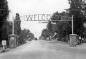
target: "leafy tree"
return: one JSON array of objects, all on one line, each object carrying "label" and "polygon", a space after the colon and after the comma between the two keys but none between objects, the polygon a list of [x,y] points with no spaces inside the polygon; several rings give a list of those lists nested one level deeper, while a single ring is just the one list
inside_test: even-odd
[{"label": "leafy tree", "polygon": [[50,31],[52,31],[52,25],[50,20],[49,23],[47,25],[47,29]]},{"label": "leafy tree", "polygon": [[[71,21],[64,21],[66,20],[68,19],[63,19],[61,18],[62,16],[69,17],[67,13],[66,12],[60,13],[57,12],[53,14],[51,18],[51,22],[49,22],[47,26],[48,30],[54,33],[58,33],[57,38],[59,38],[59,40],[60,40],[66,36],[70,34],[71,34]],[[63,21],[61,21],[62,19]],[[54,35],[54,34],[53,33],[53,35]],[[63,41],[63,40],[62,39],[62,41]],[[65,41],[65,40],[64,39],[64,41]]]},{"label": "leafy tree", "polygon": [[14,21],[14,34],[18,36],[17,41],[20,46],[23,42],[23,39],[20,39],[21,29],[20,24],[21,22],[19,13],[16,13],[16,15]]},{"label": "leafy tree", "polygon": [[[7,0],[0,0],[0,41],[3,40],[8,40],[8,36],[6,28],[7,29],[6,23],[7,25],[7,20],[6,20],[9,13]],[[4,36],[3,37],[3,35],[4,35]]]},{"label": "leafy tree", "polygon": [[74,16],[74,33],[80,35],[80,36],[84,36],[83,32],[85,31],[85,27],[84,29],[83,24],[86,20],[84,19],[86,19],[85,15],[86,11],[86,9],[85,5],[84,5],[82,0],[69,0],[70,6],[69,10],[69,14]]},{"label": "leafy tree", "polygon": [[45,37],[46,38],[50,36],[48,35],[50,35],[48,30],[46,29],[45,28],[42,32],[41,36]]},{"label": "leafy tree", "polygon": [[51,40],[52,36],[53,38],[54,33],[55,32],[53,32],[48,29],[43,29],[42,33],[40,37],[40,39],[42,39],[46,40],[48,37],[49,39],[48,40]]},{"label": "leafy tree", "polygon": [[23,30],[21,30],[21,32],[19,36],[18,43],[19,45],[25,43],[26,41],[30,41],[33,40],[34,36],[34,34],[32,34],[29,30],[25,29]]},{"label": "leafy tree", "polygon": [[20,17],[19,13],[16,13],[16,16],[14,22],[14,32],[16,35],[20,35],[21,31],[21,25],[20,27],[21,23]]},{"label": "leafy tree", "polygon": [[[67,11],[69,11],[69,13],[63,12],[61,13],[56,12],[56,13],[53,14],[51,18],[52,21],[48,23],[48,26],[47,27],[48,27],[48,30],[55,32],[59,34],[59,38],[63,38],[68,35],[71,34],[71,22],[67,22],[66,20],[65,22],[62,21],[62,22],[59,21],[58,20],[62,20],[62,18],[61,18],[63,16],[71,17],[73,15],[73,20],[74,20],[74,33],[84,37],[86,37],[85,33],[86,33],[86,27],[85,26],[83,27],[83,24],[86,22],[86,3],[84,3],[82,0],[69,0],[69,3],[70,3],[70,8]],[[52,22],[57,24],[52,24]],[[64,17],[63,20],[65,20]],[[56,21],[57,20],[57,21]],[[60,40],[61,40],[61,39]]]}]

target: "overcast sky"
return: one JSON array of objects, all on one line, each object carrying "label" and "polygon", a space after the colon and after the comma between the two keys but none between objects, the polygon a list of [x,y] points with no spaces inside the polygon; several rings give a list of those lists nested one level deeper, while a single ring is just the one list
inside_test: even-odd
[{"label": "overcast sky", "polygon": [[[9,13],[11,13],[10,16],[11,20],[14,14],[15,16],[15,12],[16,14],[17,12],[21,15],[35,14],[42,14],[46,13],[47,14],[51,14],[57,11],[61,12],[65,10],[64,9],[70,8],[69,7],[68,0],[8,0],[8,5],[11,12]],[[34,21],[34,25],[33,22],[23,22],[21,23],[21,27],[22,29],[26,28],[32,30],[30,31],[37,35],[34,36],[39,36],[41,32],[42,29],[45,28],[46,28],[46,24],[43,24],[35,22]]]},{"label": "overcast sky", "polygon": [[15,12],[19,12],[25,14],[27,14],[32,13],[30,14],[35,13],[52,13],[58,10],[60,12],[67,8],[69,8],[69,5],[67,0],[8,0],[9,4],[9,9],[10,7],[11,11]]}]

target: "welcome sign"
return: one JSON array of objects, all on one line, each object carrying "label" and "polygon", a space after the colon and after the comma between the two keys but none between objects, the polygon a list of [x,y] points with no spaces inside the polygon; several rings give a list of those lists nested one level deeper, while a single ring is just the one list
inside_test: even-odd
[{"label": "welcome sign", "polygon": [[20,16],[20,19],[23,21],[46,21],[50,20],[51,14],[31,14],[33,15],[28,15]]},{"label": "welcome sign", "polygon": [[[60,20],[59,19],[55,20],[51,20],[52,15],[50,14],[33,14],[31,15],[32,14],[28,15],[20,16],[21,21],[68,21],[72,21],[72,17],[66,16],[60,16]],[[58,17],[59,17],[59,15],[55,15]]]}]

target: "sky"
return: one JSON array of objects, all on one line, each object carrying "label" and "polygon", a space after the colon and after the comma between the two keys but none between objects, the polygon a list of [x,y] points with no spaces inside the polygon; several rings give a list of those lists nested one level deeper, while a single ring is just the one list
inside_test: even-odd
[{"label": "sky", "polygon": [[[64,9],[68,9],[69,7],[68,0],[7,0],[8,2],[8,4],[10,12],[9,16],[9,20],[11,20],[15,17],[15,13],[19,13],[22,18],[24,16],[22,15],[36,14],[52,14],[57,11],[60,12],[64,11]],[[35,34],[35,37],[39,37],[43,29],[47,27],[45,26],[48,24],[44,23],[34,22],[26,21],[22,21],[21,24],[21,29],[30,29],[31,32]]]}]

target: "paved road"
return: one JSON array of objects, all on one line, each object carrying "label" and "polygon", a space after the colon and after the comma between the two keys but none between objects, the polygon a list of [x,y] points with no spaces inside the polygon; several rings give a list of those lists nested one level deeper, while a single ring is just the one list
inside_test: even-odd
[{"label": "paved road", "polygon": [[68,46],[68,45],[64,43],[60,43],[55,41],[55,42],[44,41],[40,40],[42,41],[37,41],[33,40],[35,41],[29,42],[21,46],[16,48],[17,49],[12,49],[12,50],[6,53],[0,54],[0,59],[86,59],[86,50],[84,49],[72,48]]}]

